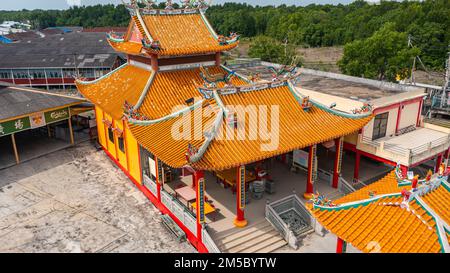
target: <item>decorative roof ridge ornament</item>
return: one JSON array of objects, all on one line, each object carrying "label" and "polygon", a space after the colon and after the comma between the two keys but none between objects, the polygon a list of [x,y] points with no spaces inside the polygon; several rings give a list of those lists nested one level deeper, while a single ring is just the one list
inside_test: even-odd
[{"label": "decorative roof ridge ornament", "polygon": [[124,36],[121,36],[116,33],[112,30],[105,35],[107,35],[107,39],[113,42],[120,43],[125,41]]},{"label": "decorative roof ridge ornament", "polygon": [[340,205],[334,204],[332,200],[325,197],[326,196],[322,194],[321,196],[319,192],[316,192],[316,194],[312,194],[312,198],[310,200],[313,204],[315,206],[327,207],[330,208],[337,207]]},{"label": "decorative roof ridge ornament", "polygon": [[137,0],[130,0],[130,3],[127,3],[123,0],[121,0],[122,4],[123,4],[130,14],[133,17],[137,15],[137,11],[139,8],[138,3],[137,5]]},{"label": "decorative roof ridge ornament", "polygon": [[217,87],[217,84],[221,82],[225,83],[226,87],[230,87],[231,81],[232,79],[235,75],[234,71],[232,71],[228,73],[218,73],[212,74],[210,73],[208,68],[205,68],[202,64],[200,67],[200,75],[203,80],[208,84],[210,84],[209,88],[213,88]]},{"label": "decorative roof ridge ornament", "polygon": [[357,108],[353,109],[352,112],[354,114],[362,114],[372,112],[373,108],[373,106],[369,103],[364,103],[359,109]]},{"label": "decorative roof ridge ornament", "polygon": [[230,35],[227,37],[226,37],[222,35],[218,35],[218,39],[219,45],[223,46],[238,42],[240,38],[240,35],[234,32],[230,32]]},{"label": "decorative roof ridge ornament", "polygon": [[173,1],[171,0],[166,0],[165,9],[166,10],[172,10],[174,9],[173,5]]},{"label": "decorative roof ridge ornament", "polygon": [[160,51],[161,49],[161,45],[159,41],[160,40],[149,41],[151,40],[146,37],[145,37],[141,39],[142,45],[144,48],[153,51]]},{"label": "decorative roof ridge ornament", "polygon": [[154,6],[157,5],[157,1],[149,0],[140,0],[145,6],[144,10],[146,11],[150,11],[155,9]]}]

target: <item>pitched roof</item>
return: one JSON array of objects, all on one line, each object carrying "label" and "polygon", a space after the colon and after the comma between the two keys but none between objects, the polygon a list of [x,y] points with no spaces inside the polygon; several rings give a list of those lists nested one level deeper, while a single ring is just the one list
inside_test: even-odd
[{"label": "pitched roof", "polygon": [[82,99],[74,97],[63,96],[39,90],[24,87],[20,87],[7,84],[4,85],[0,84],[0,121],[3,121],[28,115],[33,113],[45,111],[61,107],[69,106],[83,103],[86,102]]},{"label": "pitched roof", "polygon": [[182,55],[199,54],[220,52],[229,50],[237,46],[237,43],[233,43],[229,45],[220,45],[218,41],[217,36],[213,30],[207,25],[206,18],[200,13],[194,14],[166,15],[147,15],[143,17],[145,24],[153,39],[158,40],[161,44],[161,51],[157,53],[160,55]]},{"label": "pitched roof", "polygon": [[[221,96],[225,108],[240,107],[247,109],[254,107],[257,111],[262,108],[267,111],[267,119],[279,115],[279,121],[269,122],[268,133],[258,134],[257,124],[251,121],[251,114],[246,111],[245,116],[246,121],[244,131],[245,136],[241,134],[241,130],[230,129],[230,125],[223,122],[217,134],[225,137],[214,139],[210,144],[200,160],[194,163],[188,161],[186,154],[189,143],[198,149],[206,142],[204,134],[196,132],[197,128],[190,128],[187,134],[188,138],[180,139],[171,135],[173,128],[183,122],[184,117],[180,116],[150,125],[129,124],[131,131],[138,142],[167,164],[173,167],[178,168],[188,164],[197,169],[212,170],[221,170],[253,162],[305,147],[334,139],[357,131],[365,125],[372,117],[356,119],[345,118],[314,106],[307,113],[303,110],[290,89],[286,86],[257,91]],[[275,123],[279,126],[279,130],[273,138],[276,143],[273,148],[263,148],[270,144],[271,139],[269,133],[275,130]],[[209,116],[201,120],[203,127],[211,126],[211,120]],[[212,102],[208,99],[203,105],[203,111]],[[190,117],[194,125],[195,110]],[[231,137],[226,137],[229,132]]]},{"label": "pitched roof", "polygon": [[[212,28],[201,10],[195,9],[187,13],[185,10],[153,10],[153,14],[146,13],[141,10],[135,10],[140,14],[132,16],[129,32],[125,35],[123,40],[110,40],[111,46],[117,51],[132,55],[149,54],[155,54],[161,56],[173,56],[192,55],[212,53],[227,51],[234,48],[238,45],[238,41],[233,40],[225,44],[219,44],[219,37]],[[147,49],[143,47],[138,39],[145,37],[152,41],[158,41],[160,44],[160,50]],[[134,27],[138,29],[139,37],[132,38],[131,32]]]},{"label": "pitched roof", "polygon": [[123,107],[125,100],[133,104],[137,102],[142,92],[152,73],[153,72],[134,66],[125,64],[112,72],[92,82],[83,82],[79,80],[75,82],[77,87],[81,94],[115,119],[118,120],[122,118],[123,114]]},{"label": "pitched roof", "polygon": [[[395,253],[402,252],[449,252],[448,229],[449,222],[448,211],[450,199],[448,182],[439,177],[432,178],[430,185],[422,183],[418,191],[411,191],[411,183],[397,176],[395,170],[379,181],[335,201],[336,207],[307,204],[310,210],[315,218],[328,230],[357,248],[364,252],[371,252],[375,251]],[[408,190],[412,194],[405,204],[401,190]],[[375,192],[375,197],[369,197],[369,192]]]},{"label": "pitched roof", "polygon": [[100,67],[111,68],[117,60],[118,55],[111,47],[108,43],[104,33],[96,33],[73,32],[24,40],[16,43],[6,44],[0,45],[0,68],[71,68],[76,67],[81,68]]}]

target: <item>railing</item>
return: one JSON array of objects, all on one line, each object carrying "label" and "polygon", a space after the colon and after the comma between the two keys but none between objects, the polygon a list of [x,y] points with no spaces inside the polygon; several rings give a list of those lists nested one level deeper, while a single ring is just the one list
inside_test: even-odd
[{"label": "railing", "polygon": [[339,177],[339,182],[338,187],[339,191],[340,191],[345,194],[348,194],[353,192],[356,191],[356,190],[351,183],[350,183],[343,178],[341,177]]},{"label": "railing", "polygon": [[[188,208],[184,205],[177,199],[169,193],[163,189],[161,189],[161,201],[164,206],[187,228],[195,235],[197,231],[196,217],[190,212]],[[149,178],[145,173],[143,181],[144,186],[150,190],[155,196],[157,196],[156,183]]]},{"label": "railing", "polygon": [[204,226],[202,230],[202,241],[208,250],[209,253],[221,253],[220,249],[217,246],[214,241],[211,237],[207,231],[206,226]]},{"label": "railing", "polygon": [[413,158],[421,155],[432,150],[441,146],[447,146],[450,142],[450,136],[447,135],[413,148],[406,148],[402,147],[397,144],[388,143],[382,140],[373,140],[368,137],[360,135],[360,142],[366,145],[378,148],[376,149],[381,151],[386,151],[398,156],[406,157],[409,162],[411,162]]},{"label": "railing", "polygon": [[[271,203],[267,203],[265,212],[266,218],[275,228],[288,243],[292,248],[297,249],[299,245],[299,242],[297,236],[305,232],[311,228],[311,216],[301,202],[297,195],[294,192],[294,194],[281,199],[277,201]],[[290,225],[283,220],[280,215],[288,211],[293,210],[299,214],[308,226],[300,230],[297,230],[294,232]]]}]

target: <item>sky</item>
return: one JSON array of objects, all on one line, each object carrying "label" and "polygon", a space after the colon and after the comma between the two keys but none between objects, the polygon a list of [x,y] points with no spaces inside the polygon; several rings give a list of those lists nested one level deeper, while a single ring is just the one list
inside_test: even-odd
[{"label": "sky", "polygon": [[[73,5],[79,5],[108,4],[118,4],[122,2],[119,0],[0,0],[0,10],[10,10],[33,9],[66,9]],[[215,4],[221,4],[227,2],[243,2],[254,5],[278,5],[282,4],[293,5],[307,5],[312,3],[321,4],[337,4],[341,3],[344,4],[352,2],[354,0],[213,0],[212,3]],[[175,0],[175,2],[180,2],[179,0]],[[158,3],[164,0],[159,0]]]}]

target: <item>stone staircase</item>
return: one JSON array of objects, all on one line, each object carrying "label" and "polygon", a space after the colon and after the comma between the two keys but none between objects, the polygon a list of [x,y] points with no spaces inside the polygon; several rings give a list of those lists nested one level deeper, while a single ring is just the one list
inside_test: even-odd
[{"label": "stone staircase", "polygon": [[268,221],[264,220],[239,231],[225,235],[215,241],[220,250],[225,253],[270,253],[288,244],[273,227]]}]

